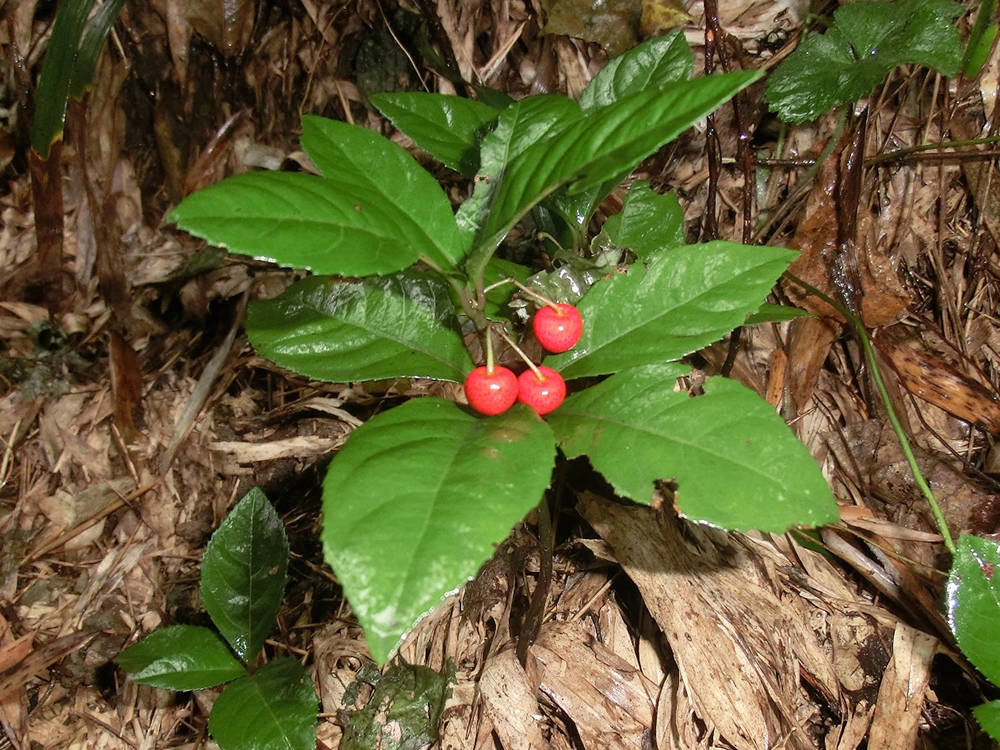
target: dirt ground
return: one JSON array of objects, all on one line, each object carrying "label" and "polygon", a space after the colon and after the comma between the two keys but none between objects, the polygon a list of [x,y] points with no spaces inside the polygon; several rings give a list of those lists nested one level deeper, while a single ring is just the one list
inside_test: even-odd
[{"label": "dirt ground", "polygon": [[[668,3],[427,0],[416,3],[253,0],[127,3],[101,59],[85,107],[72,108],[57,165],[62,186],[60,270],[43,285],[26,147],[36,79],[55,4],[16,0],[0,4],[0,580],[0,748],[213,748],[206,726],[214,692],[176,693],[134,685],[110,660],[123,648],[162,624],[209,624],[198,598],[198,565],[210,533],[247,488],[262,486],[285,521],[292,548],[289,586],[267,656],[293,655],[312,671],[321,704],[318,747],[339,748],[350,710],[371,693],[356,681],[370,661],[362,633],[319,549],[319,485],[326,463],[354,429],[385,404],[428,391],[428,382],[316,383],[291,375],[253,353],[241,328],[246,301],[280,293],[296,274],[207,247],[163,219],[182,196],[238,171],[300,167],[299,115],[315,113],[393,132],[365,102],[367,93],[395,88],[455,92],[440,66],[515,97],[547,91],[577,96],[609,55],[661,30],[648,12]],[[815,537],[730,534],[677,522],[661,509],[623,505],[593,476],[562,507],[549,581],[534,520],[518,525],[477,579],[420,623],[399,651],[403,660],[456,673],[434,748],[821,748],[825,750],[991,747],[970,715],[989,689],[956,650],[941,608],[948,557],[871,386],[857,342],[828,308],[819,317],[743,330],[731,374],[775,404],[821,465],[841,506],[842,520]],[[941,145],[995,135],[1000,56],[995,51],[978,80],[947,80],[923,69],[897,68],[867,101],[866,130],[855,117],[837,145],[859,138],[867,164],[854,199],[862,316],[874,339],[893,399],[953,533],[1000,534],[1000,401],[1000,182],[991,144]],[[641,165],[638,175],[682,200],[689,240],[719,237],[801,249],[796,273],[827,289],[840,216],[833,200],[841,151],[815,169],[815,158],[838,131],[835,115],[784,131],[766,110],[759,85],[738,100],[740,122],[751,125],[756,185],[744,183],[734,106],[721,108],[713,123],[722,162],[710,168],[704,127],[694,129]],[[725,67],[770,70],[796,46],[810,18],[808,1],[736,0],[719,9]],[[540,630],[523,669],[514,654],[533,590],[540,583],[550,588]],[[699,71],[705,70],[705,6],[695,1],[681,20]],[[720,370],[731,348],[723,342],[701,353],[696,364],[709,373]],[[451,172],[419,156],[458,195],[468,188]],[[773,300],[810,305],[779,284]],[[582,13],[597,6],[612,15],[607,23]],[[812,13],[829,15],[836,3],[813,2]]]}]

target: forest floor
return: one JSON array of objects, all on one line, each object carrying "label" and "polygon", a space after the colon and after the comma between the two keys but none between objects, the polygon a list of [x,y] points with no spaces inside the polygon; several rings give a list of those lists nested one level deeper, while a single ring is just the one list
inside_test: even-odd
[{"label": "forest floor", "polygon": [[[84,113],[71,111],[61,155],[64,283],[58,296],[33,294],[37,245],[26,140],[35,76],[51,27],[53,3],[0,3],[0,108],[5,114],[0,168],[0,748],[212,748],[206,725],[214,691],[178,694],[134,684],[111,661],[123,648],[162,624],[207,624],[196,586],[205,543],[236,500],[254,485],[264,488],[286,525],[292,552],[285,602],[266,653],[293,656],[311,670],[321,702],[318,747],[339,748],[352,708],[364,704],[370,661],[364,637],[320,550],[320,479],[331,456],[371,414],[429,387],[420,381],[328,384],[297,378],[255,354],[241,329],[246,300],[275,296],[297,276],[292,272],[211,249],[164,220],[182,196],[237,172],[300,167],[299,116],[313,113],[393,132],[365,100],[368,92],[397,89],[455,92],[433,69],[428,45],[453,58],[461,76],[518,97],[543,91],[577,96],[609,56],[662,29],[638,26],[635,9],[667,4],[437,0],[439,28],[427,23],[429,2],[401,8],[392,0],[344,2],[127,3],[98,67]],[[533,517],[518,525],[476,579],[421,622],[399,650],[405,662],[456,671],[433,748],[878,748],[989,748],[970,713],[988,688],[958,653],[943,613],[947,553],[873,390],[857,343],[840,320],[821,316],[743,330],[731,374],[772,402],[817,459],[841,507],[842,521],[817,533],[814,546],[790,535],[731,534],[662,519],[663,509],[623,505],[598,481],[576,487],[561,511],[546,610],[525,671],[513,656],[543,555]],[[947,80],[924,69],[898,68],[867,99],[867,123],[849,116],[841,145],[858,138],[868,163],[855,199],[862,308],[897,410],[953,533],[1000,534],[1000,457],[992,437],[1000,430],[1000,187],[993,153],[935,149],[879,159],[907,147],[993,135],[1000,57],[995,51],[977,81]],[[695,128],[643,163],[636,175],[680,197],[690,241],[715,237],[784,246],[803,251],[799,274],[825,288],[837,239],[840,148],[816,170],[811,161],[839,131],[836,115],[782,131],[755,86],[738,100],[753,131],[756,185],[743,183],[732,104],[715,116],[722,167],[710,175],[704,128]],[[720,2],[726,67],[770,70],[795,47],[811,18],[807,1]],[[621,567],[614,542],[633,529],[663,566],[639,575]],[[695,1],[682,28],[704,71],[705,13]],[[717,373],[730,351],[725,341],[701,353],[698,367]],[[457,176],[419,156],[457,195],[468,188]],[[686,611],[684,644],[657,625]],[[778,285],[774,300],[796,301],[793,290]],[[837,4],[819,1],[811,11],[828,15]],[[610,18],[584,24],[598,5]]]}]

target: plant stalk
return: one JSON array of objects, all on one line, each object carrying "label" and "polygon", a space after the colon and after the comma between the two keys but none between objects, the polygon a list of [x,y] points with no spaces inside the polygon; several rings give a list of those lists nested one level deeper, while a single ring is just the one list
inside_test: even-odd
[{"label": "plant stalk", "polygon": [[891,402],[889,394],[876,359],[875,352],[863,323],[859,317],[844,305],[810,284],[785,271],[785,277],[828,304],[839,312],[850,323],[861,343],[873,379],[884,407],[915,481],[928,503],[946,548],[954,556],[957,550],[946,521],[932,490],[923,475],[902,425]]}]

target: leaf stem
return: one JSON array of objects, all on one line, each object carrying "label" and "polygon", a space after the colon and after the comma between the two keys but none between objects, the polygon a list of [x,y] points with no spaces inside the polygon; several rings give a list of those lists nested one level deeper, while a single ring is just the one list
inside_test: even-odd
[{"label": "leaf stem", "polygon": [[558,310],[558,304],[550,299],[533,290],[517,280],[516,278],[510,276],[494,283],[484,288],[485,293],[509,283],[514,285],[526,294],[534,299],[534,300],[552,308]]},{"label": "leaf stem", "polygon": [[785,271],[785,277],[828,304],[839,312],[851,324],[861,343],[874,383],[915,481],[928,503],[946,548],[954,557],[956,548],[949,529],[940,507],[918,464],[909,441],[892,403],[878,364],[873,346],[861,319],[844,305],[810,284]]},{"label": "leaf stem", "polygon": [[540,382],[544,381],[546,379],[535,364],[531,360],[501,328],[497,328],[497,332],[511,347],[534,373]]},{"label": "leaf stem", "polygon": [[486,367],[487,375],[492,375],[494,370],[494,356],[491,333],[491,326],[487,326],[485,335],[486,349]]},{"label": "leaf stem", "polygon": [[470,294],[468,286],[460,278],[446,272],[442,268],[425,256],[421,255],[420,260],[443,279],[452,289],[458,302],[466,316],[472,320],[478,331],[482,331],[488,327],[488,320],[482,310],[482,304],[477,304]]},{"label": "leaf stem", "polygon": [[820,154],[805,175],[797,183],[788,197],[782,202],[782,206],[765,222],[758,227],[754,233],[754,245],[767,234],[796,204],[797,200],[811,188],[814,178],[823,164],[840,141],[847,122],[846,112],[842,107],[838,112],[838,118],[835,130],[826,143]]}]

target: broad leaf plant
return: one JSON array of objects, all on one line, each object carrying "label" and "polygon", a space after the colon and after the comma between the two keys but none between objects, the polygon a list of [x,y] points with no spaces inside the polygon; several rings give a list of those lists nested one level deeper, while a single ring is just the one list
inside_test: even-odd
[{"label": "broad leaf plant", "polygon": [[[687,245],[676,197],[656,194],[644,181],[632,184],[619,215],[610,217],[593,238],[588,232],[600,203],[646,158],[759,78],[759,72],[745,71],[694,78],[691,53],[680,33],[648,41],[606,65],[577,100],[555,95],[532,96],[499,108],[479,101],[427,93],[378,94],[371,102],[423,151],[473,182],[457,211],[440,185],[406,150],[370,129],[309,115],[303,118],[301,143],[320,174],[261,172],[236,176],[189,196],[169,216],[183,229],[231,251],[313,273],[277,298],[251,304],[246,331],[257,351],[282,367],[314,379],[343,382],[412,377],[462,382],[475,367],[491,362],[496,342],[524,343],[523,316],[536,294],[578,307],[584,330],[575,348],[543,359],[569,386],[565,403],[544,417],[520,402],[497,416],[484,416],[459,401],[436,397],[414,398],[378,414],[356,430],[328,467],[323,490],[324,552],[362,625],[374,659],[385,662],[415,622],[470,578],[546,491],[558,456],[586,456],[622,497],[649,504],[658,479],[677,480],[676,508],[685,518],[730,529],[775,532],[836,521],[837,506],[813,458],[766,402],[736,381],[709,376],[696,396],[687,390],[685,356],[718,340],[757,311],[796,253],[783,248],[747,246],[724,241]],[[548,253],[547,271],[521,263],[508,238],[517,226],[520,238],[541,236],[534,257]]]}]

